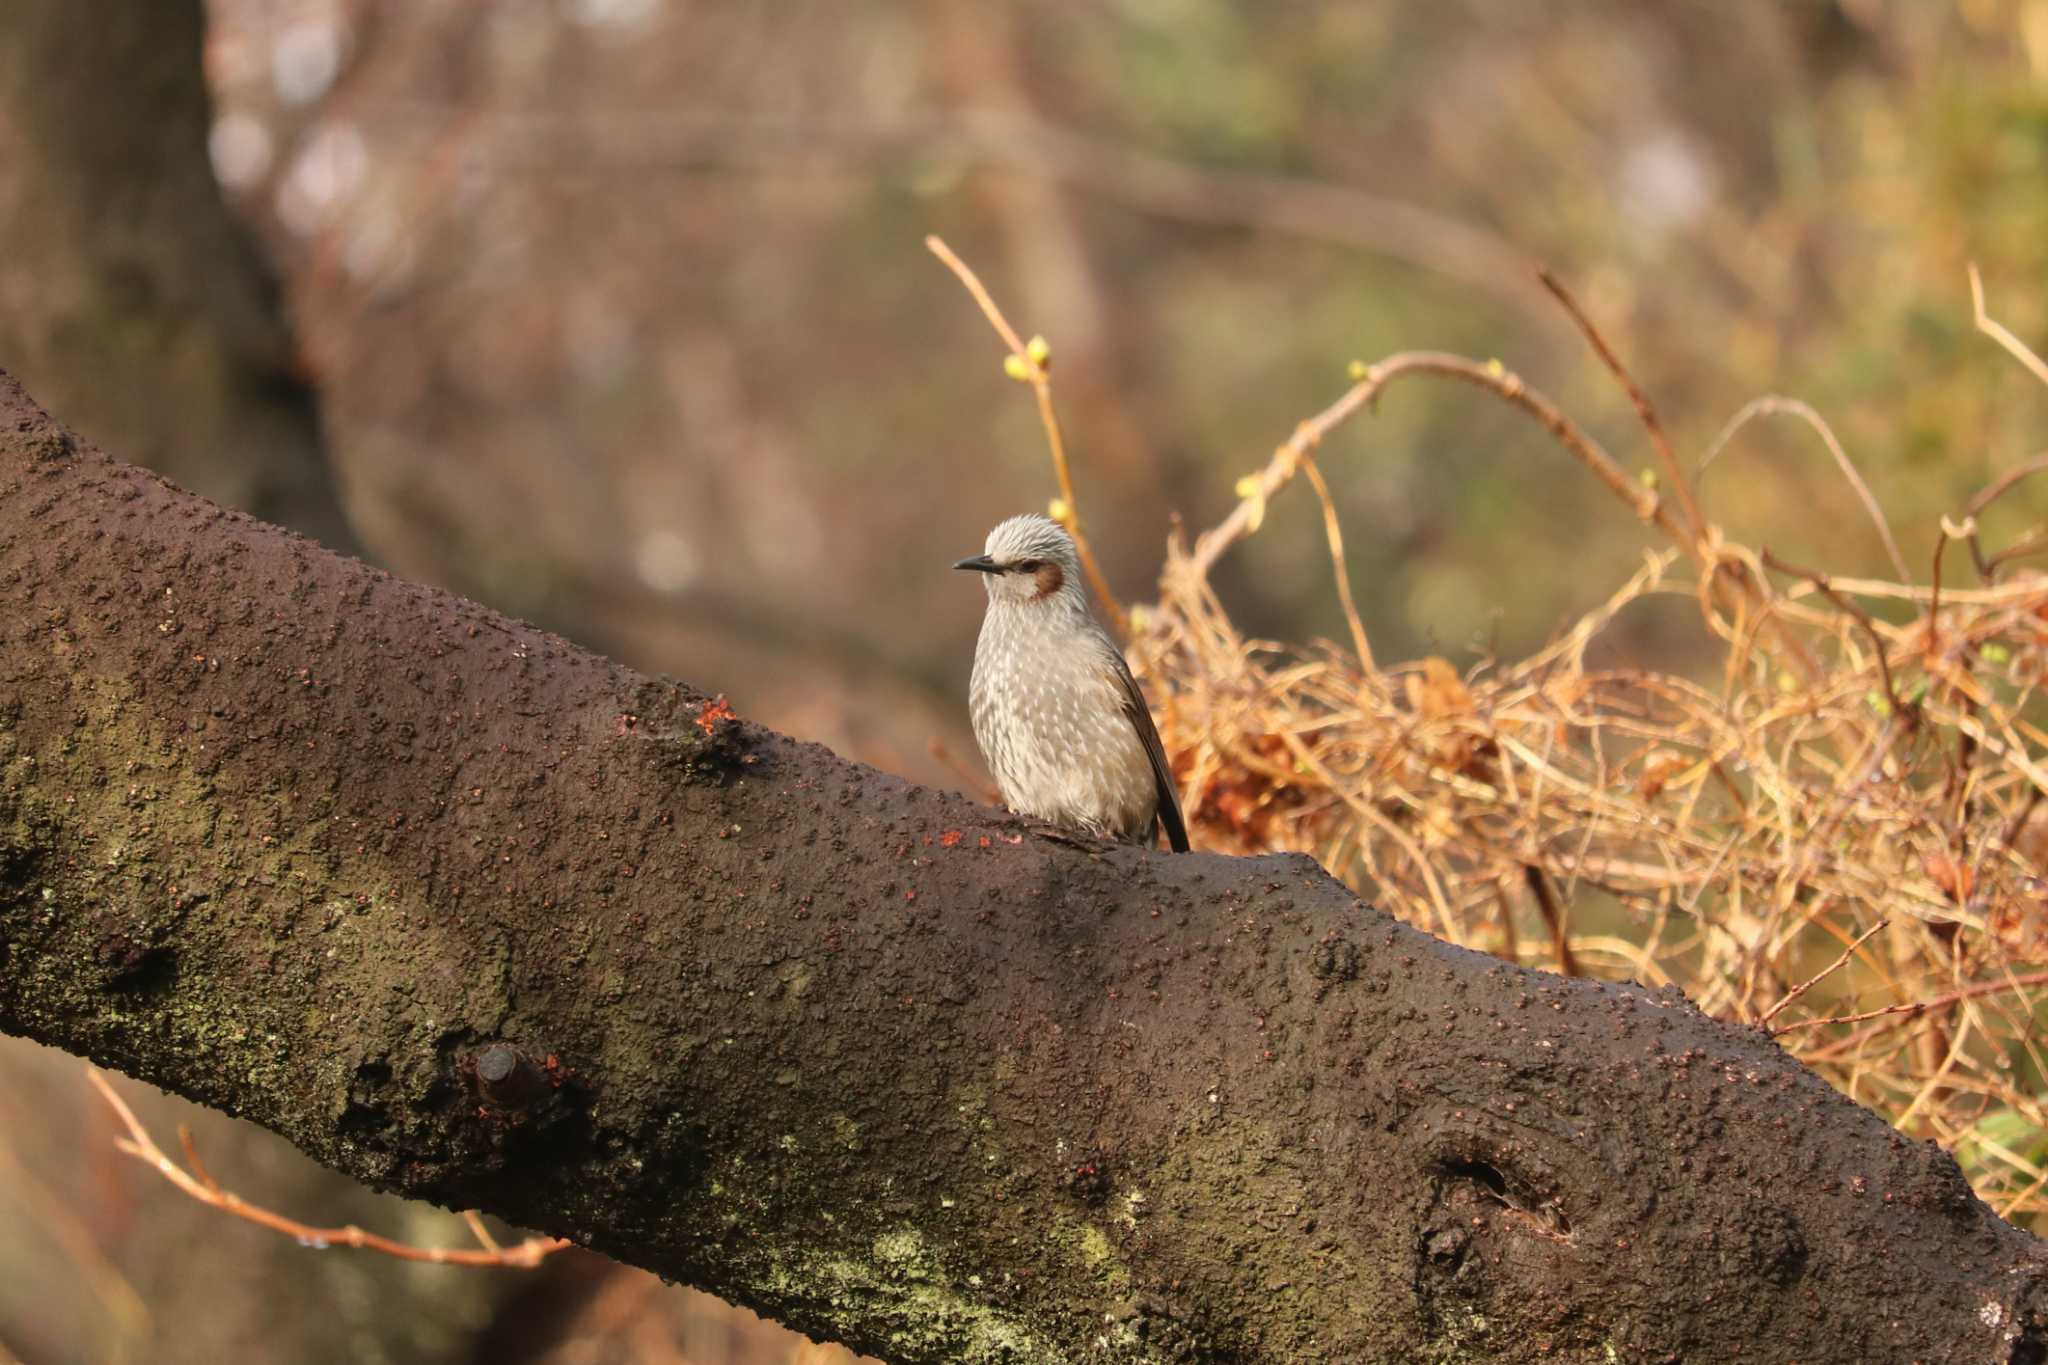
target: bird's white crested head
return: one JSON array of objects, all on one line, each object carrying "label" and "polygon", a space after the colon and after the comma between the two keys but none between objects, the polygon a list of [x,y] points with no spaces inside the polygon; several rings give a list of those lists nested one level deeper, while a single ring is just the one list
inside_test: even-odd
[{"label": "bird's white crested head", "polygon": [[1070,534],[1051,519],[1037,514],[1019,514],[1000,523],[989,533],[983,556],[960,561],[955,567],[981,571],[992,603],[1040,606],[1058,606],[1086,611],[1078,553]]},{"label": "bird's white crested head", "polygon": [[1067,531],[1049,518],[1038,514],[1022,514],[1006,519],[991,530],[985,545],[985,555],[997,564],[1008,567],[1019,566],[1030,560],[1049,560],[1078,575],[1079,567],[1075,544]]}]

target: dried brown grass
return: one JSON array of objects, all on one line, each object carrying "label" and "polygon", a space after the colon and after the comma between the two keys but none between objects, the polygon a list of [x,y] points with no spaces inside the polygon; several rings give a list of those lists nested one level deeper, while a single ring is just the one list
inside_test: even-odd
[{"label": "dried brown grass", "polygon": [[[1973,517],[2048,458],[2028,460],[1944,524],[1928,584],[1895,580],[1837,578],[1785,564],[1702,517],[1648,403],[1559,290],[1637,406],[1667,473],[1635,481],[1551,404],[1496,364],[1413,354],[1354,369],[1355,387],[1240,484],[1241,506],[1191,548],[1175,537],[1156,607],[1139,613],[1132,662],[1149,678],[1199,845],[1230,852],[1305,849],[1383,908],[1450,941],[1548,970],[1675,984],[1716,1017],[1766,1029],[1847,1093],[1956,1152],[1979,1193],[2008,1217],[2038,1225],[2048,1211],[2048,1072],[2034,1028],[2048,980],[2048,739],[2039,695],[2048,657],[2048,577],[2012,565],[2044,542],[2038,530],[1995,552],[1982,545]],[[1313,455],[1323,436],[1395,381],[1426,373],[1473,383],[1528,413],[1668,543],[1573,625],[1526,659],[1491,659],[1461,673],[1442,658],[1379,664],[1348,593],[1339,525]],[[1300,471],[1319,495],[1351,641],[1305,649],[1244,638],[1209,584],[1209,569]],[[1711,675],[1589,665],[1595,646],[1630,604],[1671,595],[1690,601]],[[1882,514],[1817,414],[1784,400],[1760,400],[1737,419],[1790,410],[1817,427],[1890,544]]]}]

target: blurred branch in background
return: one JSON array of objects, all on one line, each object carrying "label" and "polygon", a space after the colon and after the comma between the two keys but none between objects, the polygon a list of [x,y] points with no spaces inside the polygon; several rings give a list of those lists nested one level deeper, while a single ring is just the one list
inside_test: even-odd
[{"label": "blurred branch in background", "polygon": [[[1312,178],[1208,167],[1087,135],[1077,130],[1011,112],[969,109],[878,118],[858,113],[783,117],[721,110],[668,110],[644,114],[563,118],[499,112],[471,126],[484,164],[497,171],[610,176],[745,168],[775,174],[861,173],[886,160],[1042,177],[1143,214],[1207,226],[1253,229],[1371,253],[1434,272],[1512,306],[1544,327],[1555,326],[1555,311],[1532,277],[1533,258],[1507,240],[1458,218],[1402,200]],[[454,109],[409,103],[364,112],[408,128],[457,117]]]}]

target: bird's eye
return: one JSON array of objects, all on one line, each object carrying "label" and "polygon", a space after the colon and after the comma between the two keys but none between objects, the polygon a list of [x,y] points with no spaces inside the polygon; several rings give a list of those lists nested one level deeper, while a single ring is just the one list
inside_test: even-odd
[{"label": "bird's eye", "polygon": [[1044,566],[1044,561],[1036,559],[1028,559],[1016,563],[1013,567],[1016,572],[1034,574]]}]

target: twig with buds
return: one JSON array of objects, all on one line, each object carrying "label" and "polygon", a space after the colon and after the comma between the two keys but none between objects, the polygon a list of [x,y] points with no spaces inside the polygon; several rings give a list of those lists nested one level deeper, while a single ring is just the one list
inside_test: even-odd
[{"label": "twig with buds", "polygon": [[940,238],[932,234],[925,239],[926,246],[954,272],[1008,348],[1003,369],[1013,379],[1031,384],[1050,448],[1059,494],[1048,513],[1073,537],[1090,586],[1119,636],[1129,636],[1128,616],[1115,599],[1079,525],[1078,510],[1063,437],[1052,402],[1050,374],[1050,347],[1043,337],[1035,335],[1027,342],[1013,329],[974,271]]}]

